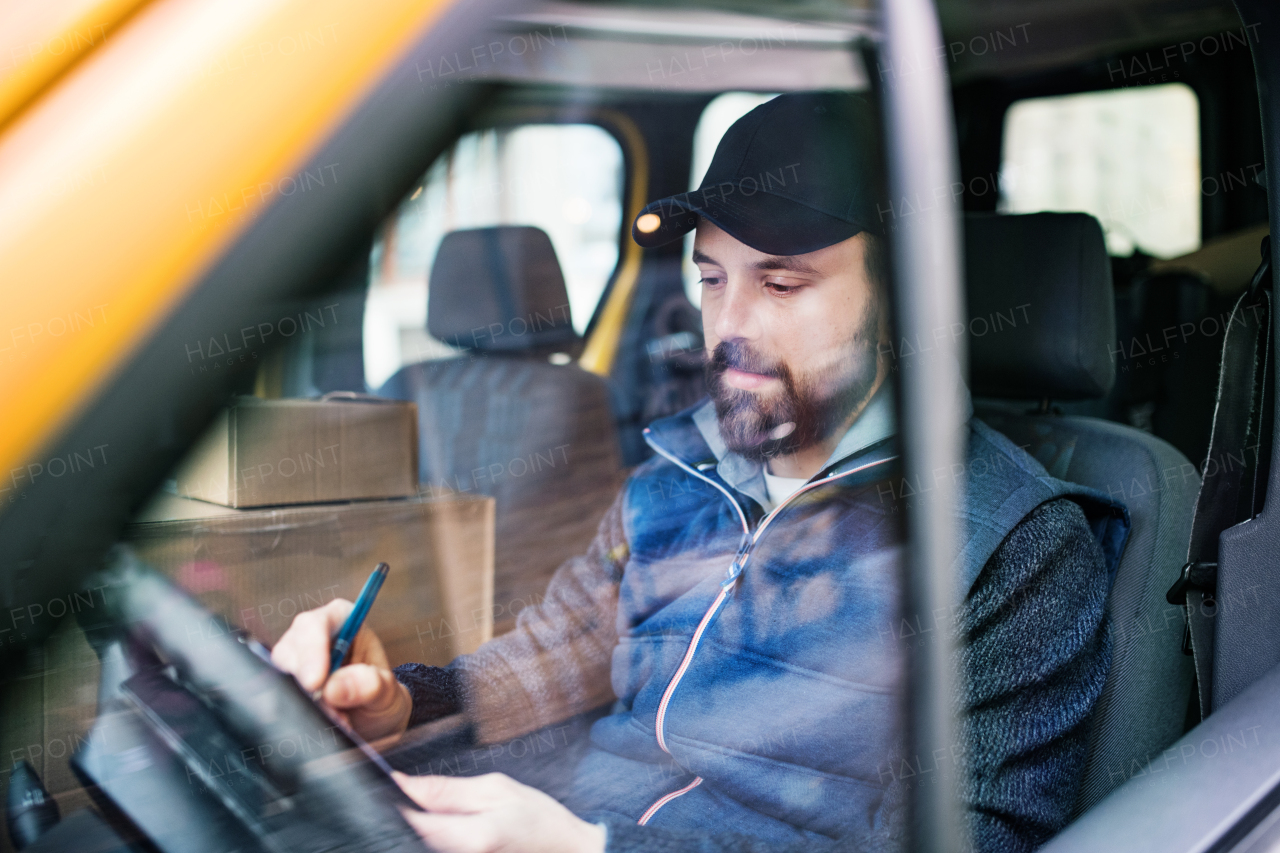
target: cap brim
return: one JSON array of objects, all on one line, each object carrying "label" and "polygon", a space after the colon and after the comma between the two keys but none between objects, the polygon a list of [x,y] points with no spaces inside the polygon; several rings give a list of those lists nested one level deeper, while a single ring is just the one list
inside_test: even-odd
[{"label": "cap brim", "polygon": [[[758,251],[774,255],[798,255],[818,250],[850,238],[867,229],[862,225],[825,214],[799,202],[765,191],[738,199],[720,193],[712,186],[707,192],[695,191],[658,200],[647,205],[633,222],[632,237],[643,248],[657,248],[679,239],[696,227],[699,218],[705,218],[737,240]],[[658,216],[657,227],[647,231],[640,231],[639,222],[647,215]]]}]

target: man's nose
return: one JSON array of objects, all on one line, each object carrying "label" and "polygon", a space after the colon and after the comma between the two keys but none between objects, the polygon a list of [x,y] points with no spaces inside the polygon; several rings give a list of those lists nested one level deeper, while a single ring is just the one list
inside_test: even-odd
[{"label": "man's nose", "polygon": [[754,294],[749,287],[730,282],[726,286],[725,293],[720,303],[713,330],[717,338],[722,341],[735,339],[754,340],[759,338],[762,327],[757,312],[758,305]]}]

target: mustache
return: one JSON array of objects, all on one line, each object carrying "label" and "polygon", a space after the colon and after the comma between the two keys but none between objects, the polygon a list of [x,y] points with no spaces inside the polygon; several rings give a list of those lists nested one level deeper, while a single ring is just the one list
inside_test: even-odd
[{"label": "mustache", "polygon": [[734,341],[723,341],[718,343],[712,352],[707,365],[708,370],[715,376],[723,374],[725,370],[731,368],[741,371],[780,379],[786,371],[777,361],[772,362],[752,351],[745,343]]}]

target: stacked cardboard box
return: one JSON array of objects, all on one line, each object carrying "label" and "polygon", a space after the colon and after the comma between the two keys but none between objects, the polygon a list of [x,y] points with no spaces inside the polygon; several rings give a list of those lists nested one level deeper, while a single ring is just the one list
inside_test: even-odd
[{"label": "stacked cardboard box", "polygon": [[200,598],[219,618],[197,630],[218,630],[218,620],[239,624],[271,646],[298,613],[339,597],[353,600],[376,562],[387,561],[392,570],[367,622],[381,637],[392,664],[413,661],[440,664],[473,649],[492,635],[494,511],[492,499],[472,496],[427,500],[418,497],[417,410],[415,404],[360,395],[337,395],[316,400],[239,398],[219,416],[177,471],[170,495],[161,496],[135,520],[127,535],[141,557]]},{"label": "stacked cardboard box", "polygon": [[416,496],[418,491],[417,410],[413,403],[356,395],[329,398],[267,400],[243,396],[221,412],[176,472],[174,490],[180,495],[237,508]]},{"label": "stacked cardboard box", "polygon": [[366,623],[380,636],[392,665],[413,661],[442,665],[492,637],[493,561],[493,500],[474,496],[279,507],[266,510],[236,510],[166,494],[155,502],[128,529],[128,539],[142,560],[171,577],[201,600],[216,617],[191,631],[217,632],[237,623],[269,646],[278,640],[297,613],[339,598],[354,600],[373,567],[382,560],[392,568]]}]

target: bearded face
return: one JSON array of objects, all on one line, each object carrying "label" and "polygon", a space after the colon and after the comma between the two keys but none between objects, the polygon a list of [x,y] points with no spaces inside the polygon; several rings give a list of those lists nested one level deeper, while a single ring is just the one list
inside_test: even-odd
[{"label": "bearded face", "polygon": [[743,243],[705,219],[698,224],[692,255],[701,275],[703,330],[709,353],[705,370],[708,390],[715,405],[720,431],[728,449],[755,461],[792,455],[809,456],[848,426],[865,405],[882,376],[880,342],[888,339],[887,269],[884,240],[866,232],[802,255],[771,255]]},{"label": "bearded face", "polygon": [[[721,434],[730,450],[756,462],[806,448],[831,437],[867,400],[876,384],[877,373],[878,311],[868,310],[864,321],[851,338],[819,366],[790,365],[784,357],[767,357],[742,340],[725,340],[716,345],[705,368],[708,389],[715,406]],[[724,373],[729,368],[779,379],[771,391],[757,392],[732,387],[724,381]]]}]

